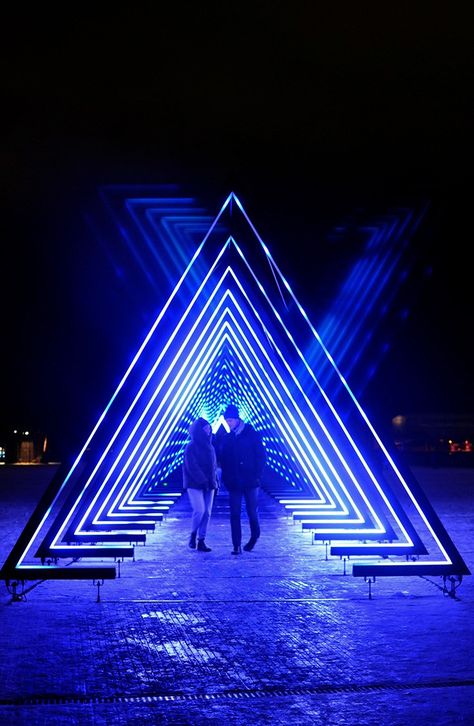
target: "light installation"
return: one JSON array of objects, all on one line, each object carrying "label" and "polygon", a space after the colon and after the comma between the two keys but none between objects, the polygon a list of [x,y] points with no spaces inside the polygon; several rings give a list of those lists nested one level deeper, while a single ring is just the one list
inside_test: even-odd
[{"label": "light installation", "polygon": [[218,435],[222,411],[227,401],[237,402],[246,419],[261,429],[269,460],[263,486],[317,539],[332,543],[331,555],[354,557],[354,576],[435,574],[460,578],[470,572],[413,476],[403,470],[375,430],[330,351],[309,318],[236,195],[231,192],[191,258],[78,456],[54,481],[2,568],[2,579],[114,577],[114,566],[59,566],[60,558],[133,557],[133,544],[144,541],[180,493],[180,471],[189,423],[200,414],[210,421]]}]

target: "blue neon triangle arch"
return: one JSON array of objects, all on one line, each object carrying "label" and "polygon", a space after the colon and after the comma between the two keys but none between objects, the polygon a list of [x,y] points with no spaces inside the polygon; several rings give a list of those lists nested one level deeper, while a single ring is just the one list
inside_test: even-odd
[{"label": "blue neon triangle arch", "polygon": [[[132,434],[135,435],[138,429],[141,437],[133,444],[134,448],[127,460],[127,466],[135,463],[136,456],[142,458],[146,453],[151,440],[150,431],[156,420],[166,422],[160,428],[160,438],[162,445],[168,438],[169,434],[178,423],[181,415],[188,402],[186,398],[183,403],[183,389],[190,374],[191,358],[196,357],[196,351],[202,348],[202,335],[209,336],[205,326],[199,335],[194,321],[193,330],[197,339],[183,366],[176,378],[177,360],[175,355],[170,365],[168,359],[161,359],[167,367],[166,374],[161,375],[161,371],[156,369],[159,384],[151,397],[146,387],[142,385],[140,395],[146,404],[146,409],[150,410],[150,401],[156,397],[157,393],[165,393],[150,421],[146,420],[142,413],[138,418],[138,424],[135,424]],[[127,429],[127,438],[124,445],[121,449],[117,444],[119,440],[116,435],[108,442],[106,449],[110,462],[102,459],[86,482],[86,487],[95,494],[89,497],[91,505],[78,526],[78,531],[81,531],[88,514],[99,500],[101,492],[92,485],[100,479],[100,491],[110,491],[110,477],[112,473],[116,472],[118,463],[123,461],[124,452],[132,439]],[[170,381],[170,371],[173,376],[173,382],[179,382],[179,390],[175,393]],[[206,306],[201,306],[197,297],[197,304],[201,311],[198,317],[202,320]],[[130,418],[130,408],[122,421]],[[107,473],[104,480],[101,473],[104,467]],[[131,405],[137,407],[137,396]],[[381,527],[376,533],[382,535],[384,531]],[[313,431],[316,425],[314,423],[308,431]],[[151,380],[148,376],[146,382],[149,387]],[[269,334],[267,330],[263,340],[267,338]],[[280,376],[280,384],[285,385],[283,380]],[[227,283],[226,290],[227,296],[229,283]],[[268,365],[272,360],[267,357]],[[139,423],[144,431],[140,432]],[[361,532],[367,535],[367,529]],[[187,339],[192,339],[187,332]],[[340,452],[338,457],[343,461]],[[331,460],[326,456],[329,465]],[[358,523],[363,521],[359,516]],[[192,396],[188,392],[188,399]],[[165,403],[169,408],[164,408]],[[184,328],[184,334],[188,330]]]},{"label": "blue neon triangle arch", "polygon": [[[154,483],[178,468],[189,421],[203,413],[216,426],[224,404],[240,390],[239,404],[249,420],[262,427],[271,469],[276,476],[298,474],[314,505],[304,524],[321,536],[362,543],[369,555],[377,554],[379,543],[395,557],[410,550],[429,557],[412,562],[402,559],[366,564],[356,574],[375,572],[382,574],[469,574],[465,564],[417,483],[405,476],[381,440],[235,194],[231,193],[193,256],[80,453],[62,480],[55,482],[56,492],[45,512],[36,512],[34,526],[23,533],[7,561],[8,572],[18,574],[27,565],[39,537],[52,555],[67,543],[72,556],[80,557],[84,542],[93,541],[98,527],[104,535],[118,531],[118,517],[131,533],[144,532],[147,517],[154,518]],[[224,214],[233,215],[237,209],[258,244],[250,249],[230,236],[223,240],[217,233]],[[370,448],[375,442],[391,474],[392,484],[379,476]],[[325,355],[316,372],[301,351],[308,350],[308,339]],[[417,528],[408,514],[400,493],[416,512]],[[292,464],[283,470],[282,462],[289,458]]]}]

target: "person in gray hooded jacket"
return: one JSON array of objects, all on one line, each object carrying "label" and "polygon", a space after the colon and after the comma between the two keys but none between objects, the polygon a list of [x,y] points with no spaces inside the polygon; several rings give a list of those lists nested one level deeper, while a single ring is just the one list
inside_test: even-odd
[{"label": "person in gray hooded jacket", "polygon": [[190,425],[190,440],[186,445],[184,453],[183,470],[183,488],[187,491],[192,508],[191,527],[191,532],[189,540],[189,548],[203,552],[210,552],[211,548],[204,543],[210,518],[215,494],[218,487],[217,474],[216,453],[211,439],[212,435],[211,425],[203,418],[199,418]]}]

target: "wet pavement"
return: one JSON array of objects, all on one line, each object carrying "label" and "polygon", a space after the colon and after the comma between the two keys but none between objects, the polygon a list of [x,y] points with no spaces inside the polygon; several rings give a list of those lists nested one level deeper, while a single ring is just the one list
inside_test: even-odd
[{"label": "wet pavement", "polygon": [[[135,548],[135,558],[120,563],[119,576],[98,586],[89,581],[45,581],[27,584],[23,600],[14,601],[4,582],[0,604],[0,723],[5,724],[284,724],[399,725],[474,723],[474,587],[472,575],[464,577],[453,598],[444,592],[441,577],[378,577],[371,589],[338,558],[328,557],[325,543],[313,543],[311,533],[292,520],[276,500],[262,492],[260,509],[262,534],[254,552],[232,557],[227,496],[222,491],[217,498],[207,538],[211,553],[192,552],[187,546],[190,510],[186,496],[180,498],[144,544]],[[414,468],[414,473],[470,570],[474,571],[474,468]],[[0,468],[0,555],[3,563],[55,469],[50,466],[4,466]],[[244,542],[249,529],[244,515]]]}]

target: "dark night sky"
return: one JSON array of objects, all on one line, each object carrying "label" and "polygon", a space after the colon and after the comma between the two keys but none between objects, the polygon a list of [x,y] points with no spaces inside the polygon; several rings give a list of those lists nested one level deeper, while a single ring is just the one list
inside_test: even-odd
[{"label": "dark night sky", "polygon": [[[410,317],[397,334],[392,352],[365,393],[387,418],[401,411],[474,412],[472,329],[471,197],[473,57],[468,4],[375,4],[370,9],[355,3],[335,4],[323,11],[313,2],[254,2],[248,7],[209,3],[180,3],[166,10],[154,3],[140,3],[119,9],[115,4],[68,6],[54,16],[43,7],[26,12],[7,11],[4,18],[2,172],[2,293],[3,425],[35,425],[62,440],[87,432],[111,391],[97,370],[118,365],[111,378],[122,373],[125,343],[117,344],[119,321],[92,320],[83,301],[72,304],[70,290],[81,290],[81,269],[97,266],[97,275],[86,274],[86,297],[108,298],[107,314],[124,316],[125,302],[115,305],[110,272],[89,238],[83,221],[100,185],[114,183],[176,183],[215,213],[231,189],[239,195],[280,262],[298,278],[303,299],[310,303],[314,281],[307,279],[307,251],[353,209],[367,209],[367,218],[401,206],[416,207],[429,200],[429,214],[413,242],[420,268],[432,267],[432,278],[422,282]],[[132,333],[140,304],[139,296],[119,331],[132,345],[142,337],[141,329]]]}]

